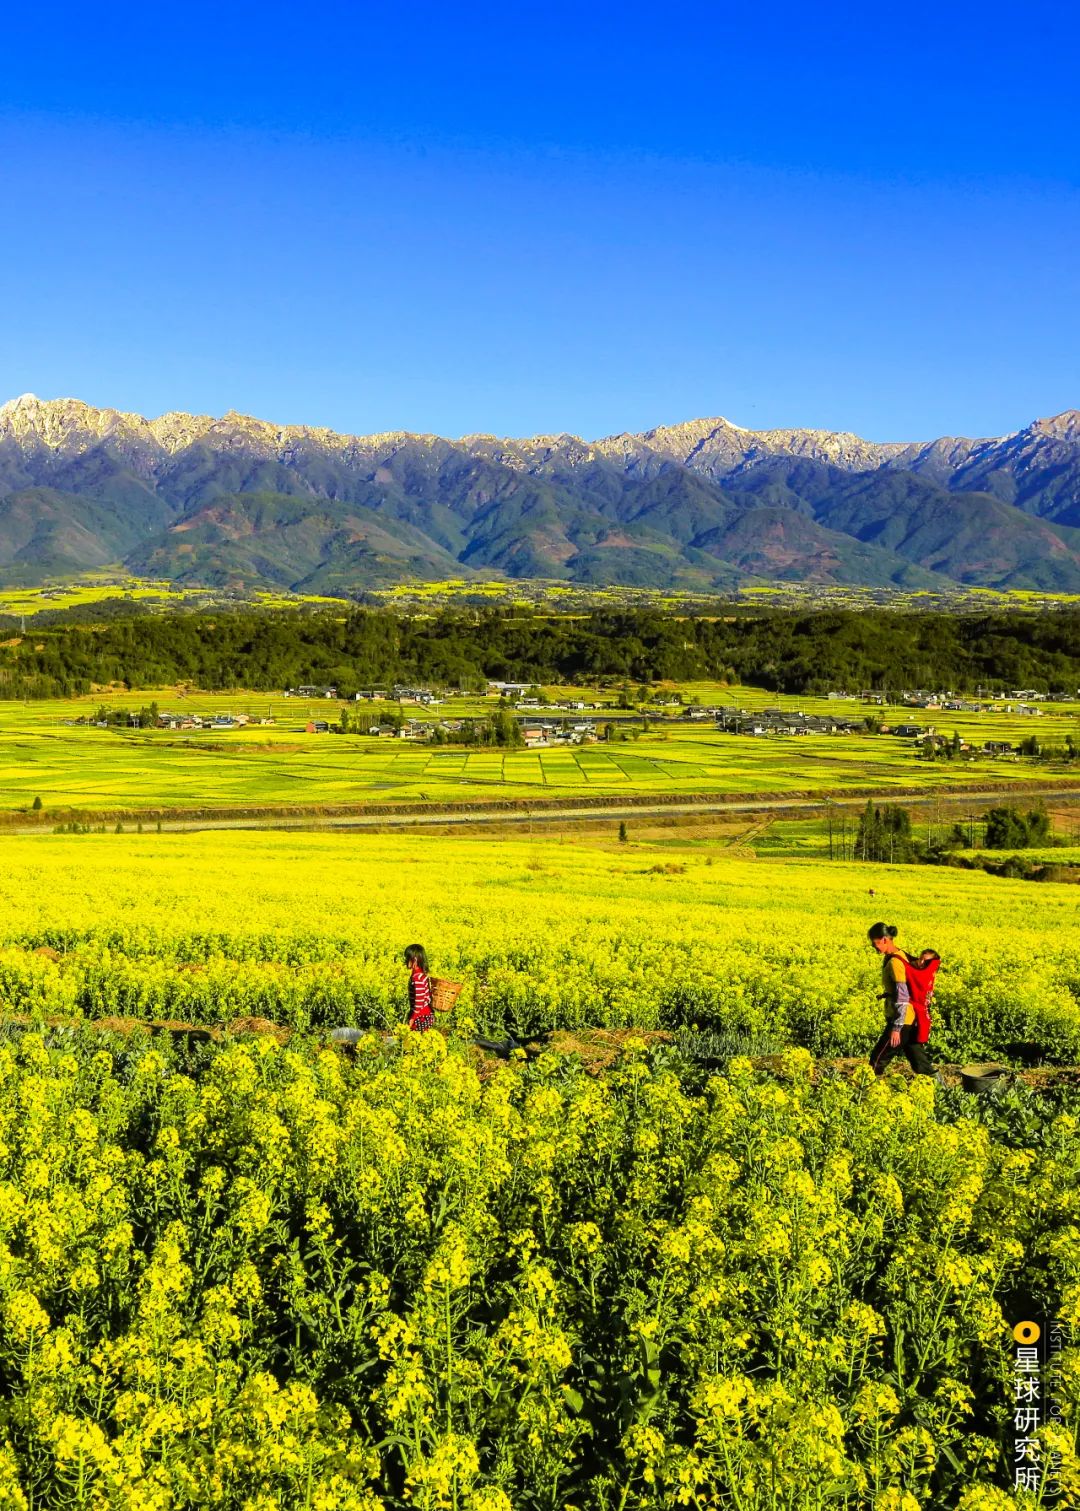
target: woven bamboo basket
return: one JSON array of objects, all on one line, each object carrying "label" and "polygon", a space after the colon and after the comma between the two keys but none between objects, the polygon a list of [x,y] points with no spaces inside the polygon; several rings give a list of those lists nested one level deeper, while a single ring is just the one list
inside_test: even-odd
[{"label": "woven bamboo basket", "polygon": [[458,997],[463,989],[463,984],[444,979],[433,977],[430,980],[432,1006],[434,1011],[440,1013],[447,1013],[451,1011]]}]

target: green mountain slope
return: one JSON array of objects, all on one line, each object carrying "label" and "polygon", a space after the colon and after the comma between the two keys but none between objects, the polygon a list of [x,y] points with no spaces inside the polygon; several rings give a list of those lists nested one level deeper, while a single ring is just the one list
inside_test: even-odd
[{"label": "green mountain slope", "polygon": [[892,587],[929,588],[941,585],[941,578],[933,570],[917,566],[897,553],[826,528],[793,509],[768,505],[743,511],[724,529],[708,531],[693,542],[694,546],[763,579]]},{"label": "green mountain slope", "polygon": [[217,585],[270,583],[291,588],[331,593],[352,591],[358,583],[377,587],[410,580],[432,580],[463,575],[460,564],[419,531],[395,521],[392,527],[373,512],[354,505],[304,499],[268,493],[226,495],[197,509],[126,555],[126,564],[135,571],[187,583]]},{"label": "green mountain slope", "polygon": [[886,479],[875,477],[848,489],[842,497],[819,507],[817,516],[833,528],[889,550],[964,584],[1071,592],[1080,578],[1080,553],[1061,531],[984,493],[949,493],[910,474],[895,474]]},{"label": "green mountain slope", "polygon": [[[117,562],[133,549],[145,535],[148,510],[132,511],[124,497],[99,499],[44,487],[30,487],[0,496],[0,581],[8,584],[37,582],[45,575],[69,574]],[[170,511],[162,501],[154,499],[155,524],[161,523]]]},{"label": "green mountain slope", "polygon": [[928,571],[964,584],[1071,592],[1080,578],[1080,554],[1076,532],[1031,515],[987,493],[955,492],[915,473],[881,468],[871,473],[851,475],[826,464],[795,458],[769,458],[726,480],[729,494],[805,513],[830,530],[894,554]]}]

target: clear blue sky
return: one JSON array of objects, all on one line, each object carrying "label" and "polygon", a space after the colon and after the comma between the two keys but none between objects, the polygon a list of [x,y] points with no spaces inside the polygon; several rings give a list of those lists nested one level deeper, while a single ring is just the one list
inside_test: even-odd
[{"label": "clear blue sky", "polygon": [[1001,433],[1080,402],[1080,18],[1066,3],[705,4],[289,5],[92,6],[57,0],[43,12],[22,4],[6,12],[0,42],[0,399],[26,391],[143,411],[241,412],[359,432],[392,429],[515,434],[568,430],[590,436],[719,413],[747,426],[812,425],[855,430],[876,440]]}]

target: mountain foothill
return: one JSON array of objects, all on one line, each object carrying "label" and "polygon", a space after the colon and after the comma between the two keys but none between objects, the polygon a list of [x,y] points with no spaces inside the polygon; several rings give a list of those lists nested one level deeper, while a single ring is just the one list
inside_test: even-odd
[{"label": "mountain foothill", "polygon": [[702,420],[589,442],[567,434],[515,440],[476,435],[456,440],[407,432],[354,436],[304,426],[279,426],[230,412],[220,419],[172,413],[152,420],[70,400],[43,401],[27,394],[0,407],[0,584],[25,585],[112,566],[189,585],[284,588],[340,595],[407,581],[494,577],[555,579],[582,584],[705,590],[779,581],[921,590],[956,585],[1080,593],[1080,412],[1068,411],[1004,437],[875,444],[851,434],[809,430],[749,431],[722,419]]}]

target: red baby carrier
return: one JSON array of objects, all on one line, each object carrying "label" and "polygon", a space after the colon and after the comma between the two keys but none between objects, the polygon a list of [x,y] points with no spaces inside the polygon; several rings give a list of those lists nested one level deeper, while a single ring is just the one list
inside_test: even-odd
[{"label": "red baby carrier", "polygon": [[921,965],[914,959],[906,959],[905,970],[910,1000],[915,1016],[916,1042],[923,1045],[929,1040],[931,1028],[931,1017],[930,1010],[933,998],[935,976],[941,964],[940,956],[936,952],[923,951],[929,958]]}]

